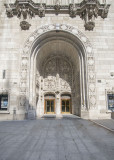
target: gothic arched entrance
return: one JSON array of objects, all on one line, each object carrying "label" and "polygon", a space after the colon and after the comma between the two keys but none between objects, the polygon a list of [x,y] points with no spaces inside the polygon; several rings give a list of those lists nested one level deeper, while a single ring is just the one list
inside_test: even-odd
[{"label": "gothic arched entrance", "polygon": [[[68,42],[64,39],[63,39],[59,37],[55,39],[52,39],[44,44],[40,49],[36,57],[36,75],[37,82],[36,93],[38,96],[43,98],[41,100],[40,97],[37,103],[37,111],[41,111],[41,115],[42,113],[46,113],[45,108],[47,108],[47,103],[54,103],[54,108],[55,108],[54,113],[53,110],[52,111],[52,115],[53,113],[57,114],[57,115],[62,114],[66,114],[70,113],[78,115],[80,115],[81,102],[80,85],[80,57],[77,50]],[[49,99],[45,104],[45,99],[44,95],[47,93],[54,93],[55,95],[55,101],[53,102],[54,101],[49,102]],[[61,95],[64,93],[69,93],[71,96],[70,100],[68,99],[63,101]],[[43,106],[44,106],[44,111],[43,109],[42,105]],[[72,104],[71,102],[72,99]]]},{"label": "gothic arched entrance", "polygon": [[[48,25],[50,26],[45,26],[39,29],[32,34],[29,38],[25,45],[25,47],[22,55],[22,74],[24,73],[25,78],[28,85],[27,84],[24,91],[24,86],[21,86],[21,91],[25,93],[26,105],[26,109],[33,108],[36,110],[37,115],[41,116],[45,113],[47,113],[45,107],[56,114],[72,113],[81,116],[91,108],[94,108],[96,103],[95,90],[95,82],[94,63],[94,59],[91,46],[88,40],[80,31],[73,27],[66,25]],[[48,102],[44,99],[46,94],[52,95],[51,94],[55,95],[55,98],[54,102],[50,100]],[[54,103],[54,109],[51,110],[51,103]],[[45,106],[45,102],[49,104],[49,108]],[[66,96],[66,100],[62,98]],[[31,70],[27,71],[28,67]],[[24,67],[27,69],[23,69]]]}]

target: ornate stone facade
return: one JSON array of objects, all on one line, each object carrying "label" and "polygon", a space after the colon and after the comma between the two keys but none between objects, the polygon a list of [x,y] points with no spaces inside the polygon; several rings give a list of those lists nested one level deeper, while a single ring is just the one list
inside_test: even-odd
[{"label": "ornate stone facade", "polygon": [[[43,72],[46,73],[42,76],[46,77],[41,81],[45,83],[43,84],[41,88],[41,98],[42,100],[44,92],[42,92],[44,90],[48,92],[60,92],[60,90],[67,91],[74,95],[75,98],[75,90],[71,92],[72,86],[72,78],[71,71],[70,67],[67,66],[67,62],[63,60],[60,58],[54,58],[47,62],[45,67],[44,68],[45,71]],[[60,31],[64,31],[67,33],[69,33],[75,36],[82,41],[80,42],[83,43],[84,47],[86,50],[84,53],[86,58],[86,62],[87,68],[86,75],[88,80],[84,82],[87,88],[88,92],[84,93],[83,93],[82,102],[82,110],[95,109],[96,107],[96,92],[95,88],[96,88],[95,76],[95,72],[94,65],[95,65],[94,61],[94,57],[91,45],[88,39],[78,30],[74,27],[73,26],[65,25],[61,24],[63,25],[59,25],[59,29]],[[54,31],[55,30],[56,32],[56,27],[58,27],[58,25],[54,24],[56,25],[51,24],[53,25],[48,25],[40,28],[33,33],[28,39],[23,50],[22,57],[22,59],[26,57],[26,63],[29,64],[29,61],[27,63],[27,59],[29,60],[30,52],[30,48],[35,40],[39,35],[39,37],[43,34],[53,30]],[[32,92],[32,87],[31,90],[26,86],[26,88],[25,92],[20,92],[26,95],[28,98],[29,92],[31,92]],[[25,78],[24,76],[25,81],[27,78],[27,73],[31,74],[23,69],[23,66],[22,69],[21,73],[24,74]],[[85,93],[86,94],[88,94],[88,100],[84,98]],[[33,107],[35,102],[31,99],[31,103],[30,103]],[[23,91],[23,87],[21,84],[20,89],[20,91]],[[58,65],[56,64],[59,64],[59,69],[57,69]],[[82,92],[84,92],[84,88],[82,89],[83,91]],[[38,82],[37,80],[37,84],[38,86]],[[68,72],[67,73],[67,74],[64,73]]]},{"label": "ornate stone facade", "polygon": [[[6,95],[6,101],[8,98],[8,103],[7,110],[0,110],[0,112],[5,119],[12,119],[13,111],[15,107],[18,119],[23,119],[27,113],[35,113],[32,115],[41,116],[44,114],[45,106],[45,95],[53,95],[55,103],[55,115],[61,115],[61,102],[62,96],[69,96],[71,99],[71,112],[69,113],[75,114],[83,118],[110,118],[111,112],[108,106],[108,101],[107,94],[114,94],[113,90],[114,86],[114,65],[113,60],[114,56],[113,53],[114,47],[113,36],[114,16],[113,12],[114,2],[107,0],[107,4],[102,0],[94,0],[88,1],[82,0],[79,2],[78,0],[70,1],[65,0],[59,1],[48,1],[44,2],[32,0],[29,1],[13,0],[4,5],[4,1],[0,1],[0,69],[0,96]],[[5,73],[5,78],[3,78],[3,73]]]},{"label": "ornate stone facade", "polygon": [[[10,18],[14,16],[15,15],[17,15],[18,18],[23,17],[24,21],[25,19],[26,21],[27,17],[33,18],[35,15],[39,15],[39,17],[44,17],[46,13],[47,14],[54,13],[57,15],[61,13],[65,13],[67,14],[69,13],[71,17],[76,17],[76,15],[79,15],[85,21],[85,25],[84,25],[86,30],[93,30],[95,26],[95,18],[98,18],[96,17],[101,16],[103,19],[107,17],[110,5],[105,3],[106,4],[100,4],[98,0],[92,0],[86,1],[88,0],[83,0],[81,3],[69,2],[69,5],[67,1],[67,5],[62,5],[60,0],[55,0],[53,4],[48,5],[45,3],[42,4],[40,0],[38,3],[35,3],[31,0],[27,0],[23,1],[19,0],[16,0],[14,4],[5,4],[6,8],[6,12],[8,17]],[[25,27],[20,27],[25,30]],[[22,22],[21,23],[22,25]]]}]

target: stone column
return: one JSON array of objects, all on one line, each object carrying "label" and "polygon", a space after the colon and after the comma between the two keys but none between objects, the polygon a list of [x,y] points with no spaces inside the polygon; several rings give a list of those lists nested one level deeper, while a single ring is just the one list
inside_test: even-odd
[{"label": "stone column", "polygon": [[57,91],[56,96],[55,109],[56,114],[58,117],[61,113],[61,106],[60,97],[60,93],[58,92]]}]

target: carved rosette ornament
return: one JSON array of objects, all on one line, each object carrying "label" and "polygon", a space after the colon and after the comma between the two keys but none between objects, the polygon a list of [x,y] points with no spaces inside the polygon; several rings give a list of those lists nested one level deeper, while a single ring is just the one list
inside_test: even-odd
[{"label": "carved rosette ornament", "polygon": [[95,18],[98,18],[96,17],[101,16],[103,19],[107,17],[110,5],[110,4],[103,3],[102,5],[99,1],[100,0],[83,0],[82,2],[78,3],[72,3],[64,5],[61,4],[60,0],[55,0],[54,3],[55,4],[48,5],[45,3],[42,4],[39,0],[39,3],[36,3],[31,0],[16,0],[15,3],[5,4],[7,17],[11,18],[12,17],[16,15],[19,19],[27,20],[27,18],[32,18],[36,15],[38,15],[40,17],[44,17],[46,13],[47,14],[53,13],[56,14],[68,14],[69,12],[70,17],[76,17],[77,15],[81,17],[85,22],[85,24],[84,26],[86,30],[93,30],[95,26]]}]

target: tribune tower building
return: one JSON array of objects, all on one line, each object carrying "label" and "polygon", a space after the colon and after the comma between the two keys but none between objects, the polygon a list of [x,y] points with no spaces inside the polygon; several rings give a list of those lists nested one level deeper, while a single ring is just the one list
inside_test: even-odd
[{"label": "tribune tower building", "polygon": [[47,115],[54,115],[58,117],[68,114],[76,115],[85,119],[98,118],[110,118],[113,116],[114,106],[114,0],[1,0],[0,3],[0,119],[12,119],[16,117],[16,119],[35,118]]}]

